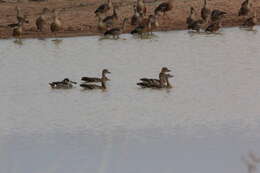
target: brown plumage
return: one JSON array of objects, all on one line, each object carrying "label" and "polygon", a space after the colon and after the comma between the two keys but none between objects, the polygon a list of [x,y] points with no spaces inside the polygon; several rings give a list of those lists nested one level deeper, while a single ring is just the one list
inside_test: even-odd
[{"label": "brown plumage", "polygon": [[38,31],[43,31],[47,23],[44,16],[42,15],[40,15],[36,20],[36,22],[35,23]]},{"label": "brown plumage", "polygon": [[103,4],[98,7],[95,11],[96,16],[99,16],[101,14],[106,14],[112,7],[113,9],[113,5],[111,0],[108,0],[108,2]]},{"label": "brown plumage", "polygon": [[104,22],[108,28],[109,27],[113,26],[113,24],[114,24],[117,19],[118,21],[117,8],[114,8],[113,11],[113,15],[105,17],[103,20],[103,24]]},{"label": "brown plumage", "polygon": [[139,79],[143,82],[140,82],[144,84],[137,83],[139,84],[137,85],[150,84],[154,84],[163,86],[165,85],[167,81],[166,80],[165,75],[167,72],[171,72],[172,71],[167,68],[167,67],[163,67],[160,72],[159,75],[159,79],[145,78],[143,78]]},{"label": "brown plumage", "polygon": [[114,39],[119,39],[119,36],[123,31],[127,22],[128,22],[128,20],[126,17],[123,21],[122,26],[121,28],[114,28],[107,30],[104,34],[104,36],[113,36]]},{"label": "brown plumage", "polygon": [[242,27],[245,27],[253,29],[253,28],[257,23],[256,11],[255,11],[253,16],[247,19],[246,19],[242,25]]},{"label": "brown plumage", "polygon": [[223,18],[227,13],[223,11],[219,10],[215,9],[217,10],[213,10],[211,14],[211,21],[214,22],[218,21],[222,19],[223,19]]},{"label": "brown plumage", "polygon": [[51,82],[49,84],[52,89],[69,89],[73,87],[73,84],[78,84],[75,82],[71,81],[67,78],[65,78],[65,79],[61,81]]},{"label": "brown plumage", "polygon": [[28,21],[26,16],[23,14],[22,13],[20,8],[16,6],[16,12],[17,12],[16,16],[18,23],[22,23],[21,22],[25,23],[29,23],[29,21]]},{"label": "brown plumage", "polygon": [[251,5],[250,0],[245,0],[241,5],[241,7],[238,13],[238,16],[246,16],[250,13],[252,4]]},{"label": "brown plumage", "polygon": [[222,27],[221,20],[217,20],[219,21],[216,21],[210,24],[209,25],[206,29],[205,31],[210,33],[214,33],[218,31],[220,31],[218,30]]},{"label": "brown plumage", "polygon": [[207,6],[207,0],[204,0],[204,5],[202,9],[201,10],[201,18],[206,22],[208,22],[211,12],[211,11]]},{"label": "brown plumage", "polygon": [[173,6],[173,0],[169,0],[168,2],[164,2],[160,4],[155,8],[154,13],[156,15],[160,13],[163,13],[164,17],[165,15],[169,18],[166,13],[172,10]]},{"label": "brown plumage", "polygon": [[146,14],[147,9],[145,5],[143,0],[137,0],[136,9],[138,13],[142,16],[145,16]]},{"label": "brown plumage", "polygon": [[98,16],[98,23],[97,27],[100,33],[101,32],[102,33],[107,30],[107,25],[104,23],[102,18],[100,17],[102,16]]},{"label": "brown plumage", "polygon": [[57,16],[57,12],[58,11],[54,10],[53,22],[51,23],[50,28],[51,32],[54,32],[55,33],[61,30],[62,28],[62,24],[58,17]]},{"label": "brown plumage", "polygon": [[195,19],[195,11],[193,7],[190,7],[190,13],[186,20],[186,24],[188,25],[192,23]]},{"label": "brown plumage", "polygon": [[23,26],[24,22],[23,21],[19,23],[18,24],[17,26],[13,28],[12,36],[18,38],[20,38],[23,32]]},{"label": "brown plumage", "polygon": [[110,73],[107,69],[103,69],[102,71],[102,75],[101,78],[89,77],[83,77],[80,79],[87,83],[92,82],[102,82],[102,80],[109,81],[110,79],[106,77],[106,74],[110,74]]},{"label": "brown plumage", "polygon": [[[158,79],[160,80],[153,79],[147,82],[145,81],[137,83],[137,85],[143,88],[150,88],[157,89],[168,88],[172,88],[172,86],[169,81],[169,78],[172,78],[173,76],[169,74],[163,74],[160,76],[164,79]],[[166,82],[161,81],[163,80]]]},{"label": "brown plumage", "polygon": [[135,26],[139,24],[140,24],[141,20],[141,17],[139,13],[137,12],[136,5],[134,5],[134,14],[131,19],[131,25]]},{"label": "brown plumage", "polygon": [[148,26],[148,30],[152,35],[152,31],[155,29],[159,27],[159,25],[158,16],[156,15],[150,15],[148,19],[149,20],[148,23],[147,28]]}]

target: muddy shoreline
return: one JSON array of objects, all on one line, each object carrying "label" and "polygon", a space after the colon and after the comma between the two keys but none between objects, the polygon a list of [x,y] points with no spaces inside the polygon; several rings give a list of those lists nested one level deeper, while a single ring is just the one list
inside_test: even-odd
[{"label": "muddy shoreline", "polygon": [[[24,26],[24,32],[21,38],[38,38],[61,37],[87,36],[96,35],[102,35],[97,30],[97,19],[94,14],[95,9],[104,1],[84,0],[71,1],[67,0],[50,0],[47,2],[34,2],[12,3],[0,3],[1,8],[0,13],[1,18],[0,19],[0,38],[4,39],[12,37],[12,29],[6,26],[16,22],[16,13],[15,8],[16,6],[20,7],[22,12],[28,17],[29,23]],[[198,19],[203,4],[202,0],[176,0],[173,10],[168,13],[170,20],[161,16],[159,21],[160,27],[156,30],[158,31],[182,30],[187,28],[185,22],[189,11],[189,7],[192,6],[196,9]],[[223,22],[224,27],[240,26],[244,19],[245,18],[237,16],[242,0],[209,0],[208,2],[210,9],[219,9],[228,12],[228,13]],[[43,32],[36,31],[35,21],[41,12],[43,8],[54,9],[59,9],[59,17],[63,24],[63,30],[55,34],[51,33],[47,26]],[[120,7],[119,12],[119,20],[116,24],[120,25],[124,17],[131,17],[133,14],[132,1],[114,1],[112,2]],[[148,10],[148,14],[152,14],[155,7],[162,2],[162,0],[152,1],[146,3]],[[259,14],[260,1],[253,0],[254,7],[257,11],[257,14]],[[126,33],[133,29],[133,26],[127,25],[126,30],[123,32]],[[52,21],[50,16],[48,23]]]}]

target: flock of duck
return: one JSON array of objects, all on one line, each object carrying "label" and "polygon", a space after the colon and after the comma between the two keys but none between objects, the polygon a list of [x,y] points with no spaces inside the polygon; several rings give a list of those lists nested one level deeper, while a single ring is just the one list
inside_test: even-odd
[{"label": "flock of duck", "polygon": [[[170,70],[166,67],[162,67],[162,68],[159,74],[159,78],[158,79],[148,78],[141,78],[137,85],[141,87],[142,88],[152,88],[156,89],[169,88],[167,89],[172,88],[172,86],[169,81],[169,78],[171,78],[174,76],[168,73],[172,71]],[[101,78],[93,77],[83,77],[80,79],[84,82],[79,85],[84,89],[89,90],[98,89],[105,90],[106,88],[106,82],[110,80],[110,79],[105,75],[110,74],[109,70],[103,68]],[[53,89],[71,89],[78,83],[66,78],[61,81],[57,81],[49,83],[50,87]],[[96,84],[98,83],[102,83],[100,85]]]},{"label": "flock of duck", "polygon": [[[137,0],[135,4],[134,2],[133,9],[134,14],[129,18],[124,18],[123,22],[121,27],[115,27],[116,22],[119,20],[117,11],[119,7],[113,4],[112,0],[108,0],[107,3],[102,4],[95,10],[95,14],[98,19],[97,28],[104,36],[111,36],[115,39],[119,38],[119,35],[124,32],[125,26],[127,23],[133,26],[134,29],[129,33],[133,34],[142,35],[146,33],[151,34],[153,30],[160,26],[159,21],[159,17],[162,15],[168,17],[167,13],[173,9],[174,0],[169,0],[168,2],[164,2],[160,4],[154,9],[153,14],[147,15],[147,9],[144,0]],[[186,20],[187,28],[194,31],[199,32],[203,29],[206,32],[213,33],[218,32],[222,25],[222,20],[228,13],[217,9],[212,10],[208,7],[207,0],[203,0],[204,4],[200,12],[200,18],[197,17],[194,8],[190,6],[190,12]],[[51,32],[56,33],[62,29],[62,22],[58,17],[58,13],[55,9],[51,11],[45,7],[42,13],[36,18],[35,23],[36,27],[39,32],[42,32],[47,24]],[[246,0],[242,3],[238,12],[238,16],[244,16],[244,21],[240,27],[244,27],[253,29],[257,22],[256,14],[256,10],[253,10],[253,8],[251,0]],[[25,15],[22,14],[20,8],[16,7],[17,15],[17,23],[10,24],[9,27],[13,28],[13,36],[19,39],[23,32],[23,27],[24,23],[29,23]],[[47,21],[45,14],[48,12],[51,12],[53,20],[49,25]],[[114,12],[111,16],[107,15],[111,10]]]}]

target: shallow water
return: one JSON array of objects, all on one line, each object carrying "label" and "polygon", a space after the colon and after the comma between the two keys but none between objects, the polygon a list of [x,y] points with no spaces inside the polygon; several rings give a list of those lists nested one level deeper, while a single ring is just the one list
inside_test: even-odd
[{"label": "shallow water", "polygon": [[[259,105],[260,97],[260,48],[260,33],[243,31],[236,28],[224,29],[221,35],[192,35],[184,31],[156,33],[157,37],[150,40],[135,39],[128,35],[123,35],[121,40],[105,40],[99,41],[99,37],[89,37],[67,38],[55,44],[52,39],[40,40],[23,40],[23,44],[14,44],[13,40],[2,40],[0,46],[0,79],[1,83],[0,92],[0,173],[136,173],[166,173],[181,172],[204,173],[217,173],[221,172],[238,173],[246,172],[246,167],[241,160],[241,156],[252,150],[260,156],[260,109]],[[79,87],[69,90],[51,90],[47,82],[61,80],[66,77],[79,82],[81,76],[98,76],[103,68],[107,68],[112,72],[107,91],[83,91]],[[171,81],[174,86],[173,90],[160,90],[140,89],[135,85],[140,77],[156,77],[162,65],[171,68],[175,77]]]}]

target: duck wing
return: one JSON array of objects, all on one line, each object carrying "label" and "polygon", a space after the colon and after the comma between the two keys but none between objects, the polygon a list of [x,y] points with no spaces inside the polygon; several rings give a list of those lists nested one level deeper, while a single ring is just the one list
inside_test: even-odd
[{"label": "duck wing", "polygon": [[87,82],[101,82],[101,78],[87,77],[82,77],[81,80]]},{"label": "duck wing", "polygon": [[98,85],[92,84],[88,84],[82,83],[84,84],[80,84],[80,88],[81,86],[82,88],[91,90],[94,89],[101,89],[102,87]]},{"label": "duck wing", "polygon": [[142,78],[140,79],[143,83],[156,84],[160,84],[160,80],[156,79],[148,78]]},{"label": "duck wing", "polygon": [[162,88],[161,85],[156,84],[154,83],[140,82],[141,83],[137,83],[137,85],[143,88],[158,88],[156,89]]}]

